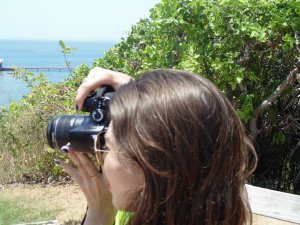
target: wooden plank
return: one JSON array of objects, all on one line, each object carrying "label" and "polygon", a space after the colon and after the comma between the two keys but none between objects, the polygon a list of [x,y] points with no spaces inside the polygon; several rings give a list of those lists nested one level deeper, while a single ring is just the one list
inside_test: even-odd
[{"label": "wooden plank", "polygon": [[300,224],[300,196],[282,192],[266,189],[249,185],[245,185],[248,193],[249,202],[253,213],[255,214],[277,219],[291,222]]},{"label": "wooden plank", "polygon": [[294,223],[281,220],[272,218],[259,215],[253,214],[253,224],[251,225],[299,225],[299,223]]}]

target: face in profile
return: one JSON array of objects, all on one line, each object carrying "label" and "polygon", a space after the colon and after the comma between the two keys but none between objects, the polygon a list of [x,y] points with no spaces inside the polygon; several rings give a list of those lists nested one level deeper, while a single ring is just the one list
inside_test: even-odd
[{"label": "face in profile", "polygon": [[130,160],[126,157],[124,152],[121,152],[118,146],[117,146],[113,132],[113,127],[111,122],[109,128],[105,136],[106,144],[109,150],[104,156],[103,172],[108,188],[112,195],[112,202],[115,208],[119,210],[124,210],[131,211],[130,206],[134,203],[136,194],[138,192],[142,189],[145,183],[145,178],[143,172],[141,168],[137,163]]}]

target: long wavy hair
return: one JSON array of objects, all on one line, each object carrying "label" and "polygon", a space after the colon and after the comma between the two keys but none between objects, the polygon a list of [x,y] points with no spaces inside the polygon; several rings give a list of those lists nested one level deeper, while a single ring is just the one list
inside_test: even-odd
[{"label": "long wavy hair", "polygon": [[129,159],[139,164],[145,174],[145,186],[137,193],[130,206],[135,209],[129,221],[130,225],[156,225],[160,224],[175,225],[241,225],[247,222],[252,223],[251,211],[249,206],[245,189],[246,177],[252,172],[256,165],[256,155],[253,147],[246,135],[242,124],[230,103],[220,90],[208,80],[200,76],[183,71],[169,70],[155,70],[143,74],[136,80],[122,86],[117,90],[113,99],[110,104],[110,117],[113,122],[113,129],[116,141],[120,148]]}]

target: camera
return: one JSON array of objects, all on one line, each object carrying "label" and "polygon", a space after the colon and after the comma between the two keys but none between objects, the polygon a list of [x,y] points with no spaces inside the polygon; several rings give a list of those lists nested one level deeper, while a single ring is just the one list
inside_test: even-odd
[{"label": "camera", "polygon": [[47,138],[49,146],[54,149],[59,149],[68,143],[70,143],[72,150],[77,151],[94,153],[94,146],[96,138],[99,133],[103,133],[107,130],[108,124],[107,113],[108,115],[108,105],[114,94],[114,89],[110,86],[105,86],[97,91],[91,93],[85,100],[82,109],[83,112],[89,112],[89,115],[65,115],[56,117],[51,120],[48,125],[47,130]]}]

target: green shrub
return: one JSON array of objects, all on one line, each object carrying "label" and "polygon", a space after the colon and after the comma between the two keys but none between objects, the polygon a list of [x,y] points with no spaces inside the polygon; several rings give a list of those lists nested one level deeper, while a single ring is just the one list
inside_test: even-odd
[{"label": "green shrub", "polygon": [[57,174],[53,161],[54,158],[61,157],[61,154],[55,150],[50,149],[47,143],[46,136],[46,129],[48,122],[52,117],[63,114],[73,114],[75,111],[74,97],[76,93],[76,89],[81,81],[87,74],[90,69],[83,65],[75,70],[74,74],[63,82],[58,84],[49,83],[43,75],[38,76],[28,72],[21,71],[14,75],[18,78],[24,80],[31,89],[29,95],[23,98],[18,103],[11,103],[8,109],[2,110],[0,114],[0,149],[0,170],[0,179],[1,183],[10,182],[22,179],[29,179],[42,180],[44,176],[52,173]]}]

